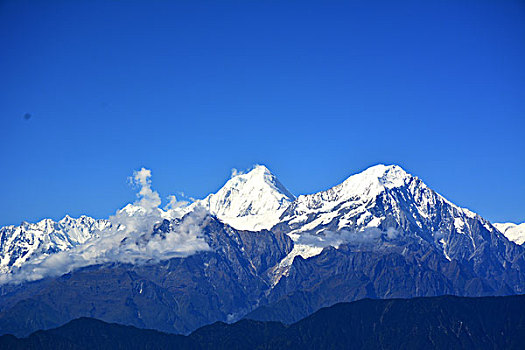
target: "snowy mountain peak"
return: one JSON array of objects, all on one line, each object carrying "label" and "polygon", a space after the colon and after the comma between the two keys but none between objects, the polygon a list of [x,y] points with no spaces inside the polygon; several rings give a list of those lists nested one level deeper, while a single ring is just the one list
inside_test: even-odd
[{"label": "snowy mountain peak", "polygon": [[[261,175],[273,175],[267,167],[263,165],[257,164],[253,166],[253,168],[247,173],[243,175],[247,175],[256,176]],[[244,174],[239,174],[236,176],[242,175]]]},{"label": "snowy mountain peak", "polygon": [[281,214],[295,198],[265,166],[261,165],[255,165],[252,170],[246,173],[238,173],[234,171],[233,175],[217,193],[211,194],[204,199],[196,202],[195,204],[204,206],[210,212],[215,215],[223,221],[238,229],[247,230],[255,230],[268,229],[277,223]]},{"label": "snowy mountain peak", "polygon": [[400,167],[396,165],[388,165],[379,164],[369,168],[360,173],[351,176],[338,186],[338,190],[342,190],[345,192],[355,194],[367,194],[374,195],[386,188],[400,187],[406,184],[413,176],[409,174]]},{"label": "snowy mountain peak", "polygon": [[[415,233],[425,240],[441,246],[445,255],[449,252],[448,236],[443,239],[443,232],[450,232],[468,236],[475,230],[472,225],[483,225],[489,233],[495,230],[487,221],[466,209],[456,206],[425,185],[420,179],[408,173],[397,165],[384,165],[380,164],[369,168],[360,173],[351,176],[342,183],[322,192],[299,196],[281,218],[281,229],[288,230],[291,237],[300,243],[300,236],[306,233],[319,234],[325,232],[367,232],[371,229],[382,231],[390,240],[406,232]],[[437,243],[438,238],[442,240]]]},{"label": "snowy mountain peak", "polygon": [[[380,164],[371,167],[357,174],[350,176],[343,182],[327,190],[308,195],[301,195],[298,200],[299,204],[303,203],[306,207],[313,208],[325,207],[326,211],[330,211],[337,203],[358,198],[365,202],[374,198],[385,190],[403,186],[417,178],[409,174],[399,166],[395,165],[386,165]],[[308,211],[305,207],[304,210]]]},{"label": "snowy mountain peak", "polygon": [[230,186],[230,187],[234,186],[238,183],[242,183],[249,184],[249,186],[259,187],[262,188],[267,186],[293,200],[295,196],[289,192],[271,172],[266,166],[262,165],[255,165],[249,172],[245,173],[239,173],[235,171],[231,179],[227,182],[223,188]]}]

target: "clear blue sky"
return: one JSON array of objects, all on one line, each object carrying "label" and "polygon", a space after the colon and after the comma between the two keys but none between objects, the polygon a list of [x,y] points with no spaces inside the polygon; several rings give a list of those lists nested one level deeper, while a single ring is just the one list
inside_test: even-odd
[{"label": "clear blue sky", "polygon": [[0,1],[0,225],[82,214],[105,217],[136,197],[126,178],[143,165],[153,171],[153,187],[164,196],[182,191],[196,198],[217,190],[228,179],[231,168],[245,169],[258,162],[267,165],[294,194],[311,193],[331,187],[352,174],[377,163],[399,164],[449,199],[494,221],[525,221],[525,2],[521,1],[275,1]]}]

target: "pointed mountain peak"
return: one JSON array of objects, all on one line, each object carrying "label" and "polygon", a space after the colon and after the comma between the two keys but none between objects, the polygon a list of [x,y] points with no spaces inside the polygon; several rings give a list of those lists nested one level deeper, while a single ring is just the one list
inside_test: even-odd
[{"label": "pointed mountain peak", "polygon": [[223,221],[238,229],[254,230],[267,229],[271,228],[277,222],[279,217],[282,213],[295,198],[280,182],[265,165],[255,165],[251,170],[245,173],[240,173],[235,170],[232,172],[232,176],[220,190],[216,194],[211,194],[203,200],[198,202]]},{"label": "pointed mountain peak", "polygon": [[364,179],[375,180],[377,179],[380,183],[386,187],[398,187],[404,184],[406,179],[412,178],[412,175],[408,174],[404,169],[397,165],[387,165],[379,164],[374,166],[373,166],[354,176],[358,177],[362,177]]},{"label": "pointed mountain peak", "polygon": [[232,169],[232,175],[230,180],[237,179],[244,181],[255,181],[259,180],[268,182],[272,182],[272,180],[276,178],[266,166],[262,165],[254,165],[250,170],[245,172],[243,171],[239,171],[236,169]]},{"label": "pointed mountain peak", "polygon": [[360,176],[371,178],[386,179],[404,179],[412,176],[406,172],[403,168],[397,165],[390,165],[378,164],[373,166],[372,166],[357,174],[351,176],[350,178]]},{"label": "pointed mountain peak", "polygon": [[62,218],[57,223],[61,225],[72,225],[76,223],[77,219],[74,218],[67,214]]},{"label": "pointed mountain peak", "polygon": [[296,197],[288,191],[271,171],[265,165],[254,165],[250,171],[246,172],[238,172],[235,168],[232,172],[232,176],[218,193],[223,190],[229,188],[235,188],[239,189],[240,186],[253,189],[265,190],[278,193],[292,202]]},{"label": "pointed mountain peak", "polygon": [[259,174],[266,175],[273,175],[267,167],[263,165],[257,164],[253,166],[253,167],[248,173],[248,174],[259,175]]}]

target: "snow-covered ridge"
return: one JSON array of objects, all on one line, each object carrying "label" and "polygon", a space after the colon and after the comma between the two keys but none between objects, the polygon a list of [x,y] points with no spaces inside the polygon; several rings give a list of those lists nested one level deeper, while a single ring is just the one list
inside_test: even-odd
[{"label": "snow-covered ridge", "polygon": [[97,236],[102,231],[111,227],[111,223],[107,220],[99,220],[86,216],[75,218],[66,215],[64,218],[56,222],[50,219],[45,219],[35,223],[30,223],[24,222],[18,226],[11,225],[0,228],[0,272],[7,272],[14,267],[19,267],[25,263],[37,257],[67,250],[84,243],[90,239]]},{"label": "snow-covered ridge", "polygon": [[[336,246],[341,242],[372,243],[381,240],[391,241],[400,238],[417,238],[425,241],[442,251],[447,260],[467,258],[493,234],[500,234],[488,221],[467,209],[455,205],[430,188],[417,177],[411,175],[396,165],[376,165],[358,174],[351,176],[342,183],[327,190],[312,194],[299,196],[280,217],[279,229],[287,232],[297,245],[303,247],[302,250],[296,249],[291,253],[305,258],[320,251],[312,248],[322,248],[329,245]],[[286,275],[286,266],[280,266],[280,271]],[[303,250],[309,253],[303,257]],[[284,259],[283,264],[290,259]]]},{"label": "snow-covered ridge", "polygon": [[374,198],[387,188],[399,187],[405,184],[411,176],[398,166],[386,166],[381,164],[369,168],[362,172],[351,176],[341,183],[327,190],[312,194],[306,195],[300,195],[295,203],[297,211],[307,213],[311,211],[315,211],[330,212],[341,203],[346,201],[359,199],[363,202]]},{"label": "snow-covered ridge", "polygon": [[516,244],[523,245],[525,242],[525,222],[520,224],[510,223],[494,223],[494,226],[501,232],[511,241],[515,242]]},{"label": "snow-covered ridge", "polygon": [[217,193],[208,195],[205,199],[196,201],[191,207],[199,205],[203,207],[222,221],[239,230],[248,230],[257,231],[263,229],[270,229],[279,221],[279,217],[295,198],[264,165],[256,165],[249,173],[234,175]]},{"label": "snow-covered ridge", "polygon": [[[476,214],[467,209],[461,208],[448,201],[427,186],[418,178],[409,174],[397,165],[384,165],[380,164],[369,168],[358,174],[351,176],[342,183],[327,190],[312,194],[299,196],[282,219],[293,227],[293,233],[309,232],[320,229],[331,224],[331,229],[345,229],[358,230],[368,227],[379,227],[384,220],[384,211],[371,210],[379,204],[388,208],[391,213],[400,215],[399,201],[405,201],[412,205],[411,211],[418,213],[416,220],[419,226],[436,215],[435,206],[446,204],[454,209],[459,215],[467,217],[476,217]],[[384,203],[377,203],[379,196]],[[392,196],[398,192],[400,198]]]}]

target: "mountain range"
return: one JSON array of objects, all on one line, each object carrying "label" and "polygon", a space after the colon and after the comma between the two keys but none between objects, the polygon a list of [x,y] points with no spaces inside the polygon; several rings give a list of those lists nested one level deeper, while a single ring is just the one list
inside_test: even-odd
[{"label": "mountain range", "polygon": [[230,324],[219,322],[197,329],[188,336],[175,335],[115,324],[110,324],[92,318],[78,318],[58,328],[33,333],[29,337],[20,339],[10,335],[0,336],[0,348],[5,349],[134,349],[240,349],[400,349],[444,348],[455,349],[521,349],[525,340],[525,296],[470,298],[446,296],[425,298],[378,300],[366,299],[350,303],[340,303],[328,308],[324,308],[302,320],[289,326],[276,322],[263,322],[246,319]]},{"label": "mountain range", "polygon": [[246,316],[256,320],[293,323],[326,306],[366,298],[402,298],[451,294],[469,296],[525,294],[525,254],[523,225],[493,224],[480,216],[447,200],[424,184],[422,180],[395,165],[374,166],[325,191],[294,197],[266,167],[258,165],[247,173],[236,174],[216,193],[187,205],[175,206],[167,210],[141,206],[142,201],[125,207],[107,221],[85,217],[3,227],[0,231],[0,282],[0,332],[24,336],[34,331],[58,326],[78,317],[88,317],[174,333],[186,334],[204,325],[218,321],[231,322]]}]

